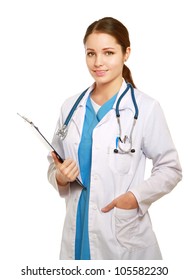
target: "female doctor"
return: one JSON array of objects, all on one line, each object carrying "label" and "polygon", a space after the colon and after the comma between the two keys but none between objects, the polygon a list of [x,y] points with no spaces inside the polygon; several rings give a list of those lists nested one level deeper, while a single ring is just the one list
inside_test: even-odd
[{"label": "female doctor", "polygon": [[[66,213],[61,246],[60,259],[73,260],[122,259],[131,260],[162,259],[161,254],[155,234],[153,230],[148,211],[151,204],[172,190],[181,179],[181,166],[162,111],[158,102],[147,95],[137,90],[132,79],[130,71],[125,64],[130,54],[130,44],[128,31],[124,25],[114,18],[106,17],[94,22],[88,27],[84,39],[87,67],[95,82],[83,94],[70,97],[62,106],[52,144],[61,157],[65,159],[63,164],[53,151],[48,157],[50,164],[48,172],[48,180],[59,192],[66,202]],[[146,158],[152,159],[153,165],[151,177],[144,181],[144,175]],[[82,186],[75,181],[76,177],[82,182]]]}]

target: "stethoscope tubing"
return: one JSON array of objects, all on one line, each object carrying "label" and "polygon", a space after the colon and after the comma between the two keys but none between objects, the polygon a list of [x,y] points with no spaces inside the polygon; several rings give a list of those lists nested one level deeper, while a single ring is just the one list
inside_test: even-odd
[{"label": "stethoscope tubing", "polygon": [[[129,83],[127,83],[127,86],[123,93],[120,96],[117,101],[115,110],[116,112],[116,116],[119,128],[119,135],[116,139],[116,149],[114,149],[114,152],[117,153],[119,152],[123,154],[131,152],[132,153],[136,152],[134,151],[136,150],[132,149],[132,136],[133,132],[139,112],[134,93],[134,89],[132,85]],[[120,141],[122,144],[123,142],[121,138],[122,133],[120,117],[119,107],[122,99],[130,89],[131,93],[131,96],[133,104],[135,109],[134,120],[132,128],[130,134],[129,140],[129,144],[130,148],[127,150],[122,149],[120,145]],[[67,134],[68,130],[68,126],[71,119],[73,115],[79,104],[85,95],[88,90],[88,87],[77,99],[74,104],[69,113],[62,127],[62,128],[59,129],[56,134],[63,140],[64,140]],[[124,136],[125,140],[126,140],[127,136]]]},{"label": "stethoscope tubing", "polygon": [[129,90],[130,88],[131,92],[131,96],[135,110],[134,120],[135,119],[139,118],[138,117],[139,112],[135,97],[134,93],[134,89],[130,83],[129,84],[128,82],[127,87],[123,93],[122,93],[117,102],[116,107],[116,116],[117,118],[120,117],[119,108],[120,103],[122,99],[126,94]]}]

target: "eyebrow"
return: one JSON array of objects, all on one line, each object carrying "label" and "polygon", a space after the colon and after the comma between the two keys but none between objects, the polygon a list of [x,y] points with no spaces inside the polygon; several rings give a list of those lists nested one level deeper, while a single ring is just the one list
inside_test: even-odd
[{"label": "eyebrow", "polygon": [[[101,50],[115,50],[115,48],[111,47],[106,47]],[[95,50],[91,48],[87,48],[86,50],[95,51]]]}]

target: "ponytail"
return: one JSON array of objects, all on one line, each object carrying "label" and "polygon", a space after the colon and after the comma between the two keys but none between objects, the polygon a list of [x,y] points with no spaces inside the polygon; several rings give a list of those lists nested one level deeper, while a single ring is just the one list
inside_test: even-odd
[{"label": "ponytail", "polygon": [[124,64],[123,68],[122,75],[126,82],[131,84],[134,88],[136,88],[135,84],[134,84],[131,72],[129,68]]}]

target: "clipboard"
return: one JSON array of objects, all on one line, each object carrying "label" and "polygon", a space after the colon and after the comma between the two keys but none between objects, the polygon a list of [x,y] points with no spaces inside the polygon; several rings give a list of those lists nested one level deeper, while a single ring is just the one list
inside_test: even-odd
[{"label": "clipboard", "polygon": [[[54,152],[61,163],[65,162],[64,161],[64,160],[55,149],[51,144],[41,132],[38,127],[34,125],[34,123],[24,116],[23,116],[18,113],[17,113],[18,115],[28,123],[29,123],[34,130],[40,138],[40,141],[41,139],[44,145],[45,143],[45,145],[48,149],[49,150]],[[76,180],[75,180],[81,187],[85,188],[85,187],[79,179],[80,178],[76,178]]]}]

